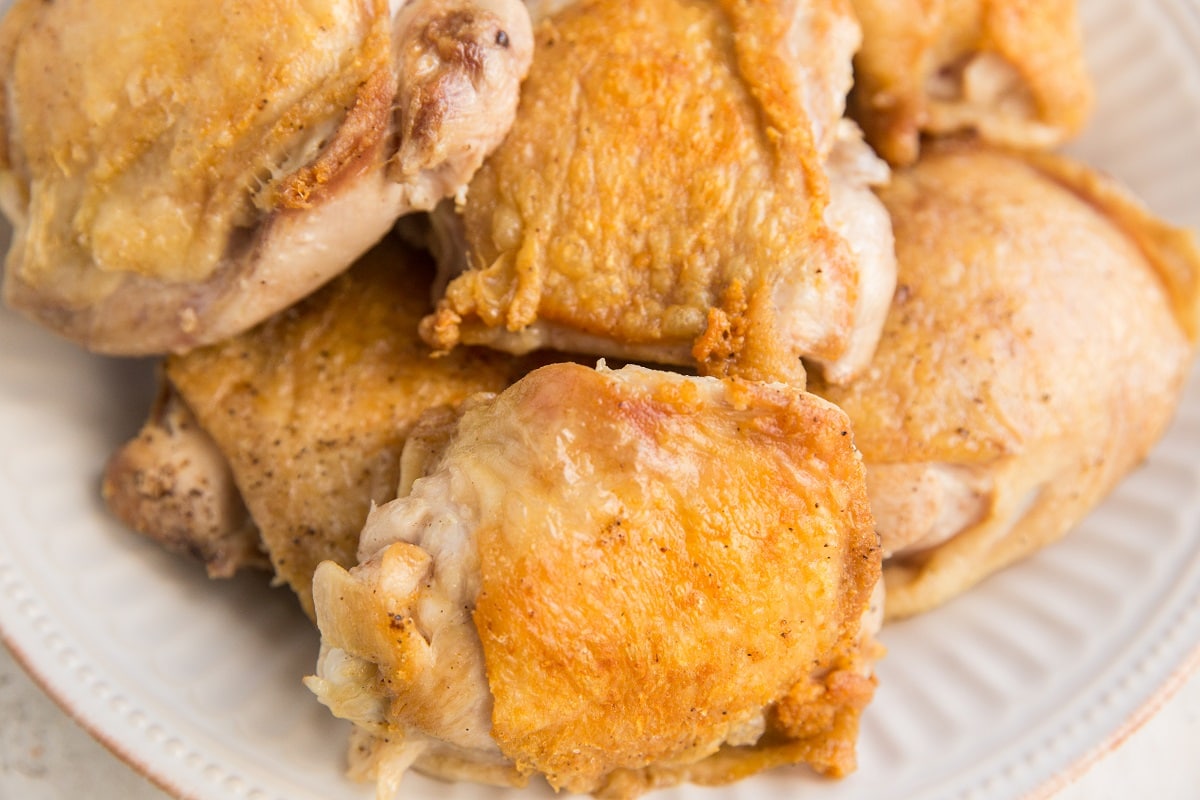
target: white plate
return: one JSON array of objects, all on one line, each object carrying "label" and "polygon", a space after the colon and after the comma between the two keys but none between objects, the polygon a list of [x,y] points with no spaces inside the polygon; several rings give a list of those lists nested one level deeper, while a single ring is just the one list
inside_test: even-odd
[{"label": "white plate", "polygon": [[[90,357],[4,311],[0,315],[0,624],[5,641],[51,694],[96,736],[175,795],[200,800],[338,800],[370,797],[371,790],[341,778],[346,728],[331,719],[298,682],[312,667],[318,641],[288,595],[250,577],[219,584],[111,522],[98,499],[98,476],[106,454],[136,429],[150,397],[152,364]],[[1046,786],[1108,742],[1196,653],[1200,635],[1200,378],[1190,384],[1176,423],[1145,465],[1067,540],[993,579],[943,609],[885,631],[890,654],[881,667],[881,687],[863,722],[859,772],[839,784],[814,779],[801,769],[781,770],[719,791],[684,787],[658,797],[853,798],[1010,798]],[[1074,152],[1126,180],[1156,211],[1179,223],[1200,227],[1200,13],[1193,2],[1083,1],[1087,43],[1100,93],[1099,113]],[[494,798],[506,794],[470,785],[444,785],[413,776],[405,781],[405,797]]]}]

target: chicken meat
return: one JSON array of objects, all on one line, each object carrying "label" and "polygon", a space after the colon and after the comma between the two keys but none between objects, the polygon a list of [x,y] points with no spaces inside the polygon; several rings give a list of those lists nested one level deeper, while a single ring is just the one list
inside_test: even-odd
[{"label": "chicken meat", "polygon": [[899,266],[899,284],[881,343],[869,372],[845,387],[812,382],[811,389],[842,407],[849,416],[866,463],[868,491],[884,549],[888,616],[903,617],[934,607],[1067,532],[1130,470],[1139,464],[1169,423],[1192,359],[1200,325],[1200,253],[1191,234],[1154,219],[1118,185],[1078,164],[1053,155],[1022,154],[956,141],[929,145],[916,165],[898,172],[881,195],[893,218]]},{"label": "chicken meat", "polygon": [[[428,310],[432,263],[389,237],[321,291],[236,338],[167,359],[165,373],[189,422],[190,436],[163,436],[159,417],[111,459],[106,477],[108,504],[131,526],[187,552],[202,554],[210,537],[204,525],[211,495],[243,501],[278,579],[293,588],[310,615],[312,574],[322,560],[355,565],[358,537],[370,506],[395,497],[402,448],[418,417],[428,408],[456,402],[479,391],[499,391],[530,369],[528,362],[495,352],[469,348],[436,360],[416,335],[416,323]],[[161,476],[176,477],[181,462],[205,480],[169,483]],[[190,491],[198,483],[211,491],[201,494]]]},{"label": "chicken meat", "polygon": [[855,86],[851,95],[850,114],[861,124],[872,147],[895,166],[911,164],[918,156],[921,135],[973,131],[991,143],[1028,148],[1045,148],[1062,143],[1084,126],[1092,103],[1092,87],[1086,70],[1075,0],[851,0],[863,29],[863,44],[855,59]]},{"label": "chicken meat", "polygon": [[212,437],[205,431],[170,383],[164,380],[149,417],[136,436],[120,448],[107,462],[102,483],[102,495],[112,514],[128,526],[175,553],[187,555],[203,563],[210,578],[227,578],[244,568],[270,568],[257,529],[236,486],[229,464]]},{"label": "chicken meat", "polygon": [[357,724],[351,759],[359,776],[377,778],[380,798],[390,798],[408,766],[446,778],[519,785],[538,773],[559,789],[621,797],[686,780],[709,784],[728,782],[774,765],[803,762],[834,777],[852,771],[859,715],[874,692],[873,661],[881,654],[870,629],[872,590],[879,585],[880,553],[866,498],[862,466],[840,409],[787,385],[679,375],[630,365],[618,370],[557,363],[534,371],[499,395],[481,395],[423,418],[421,445],[406,449],[402,496],[370,513],[360,541],[358,567],[321,564],[313,583],[322,646],[318,672],[307,684],[334,713]]},{"label": "chicken meat", "polygon": [[392,14],[385,0],[272,0],[250,3],[234,0],[17,0],[0,25],[0,204],[16,230],[5,269],[4,298],[10,305],[93,350],[117,354],[177,352],[235,335],[301,298],[349,266],[407,211],[431,209],[441,198],[461,193],[484,157],[503,137],[512,120],[533,47],[528,13],[518,0],[408,0]]},{"label": "chicken meat", "polygon": [[449,283],[435,313],[422,324],[425,341],[444,351],[463,341],[519,352],[547,346],[657,363],[696,366],[709,375],[733,374],[753,379],[803,381],[802,356],[821,366],[832,380],[844,380],[863,367],[874,349],[895,282],[890,222],[869,187],[887,181],[887,171],[843,114],[859,32],[848,3],[808,0],[747,5],[725,0],[649,0],[631,6],[618,0],[536,3],[536,53],[513,129],[472,180],[465,204],[445,203],[434,215],[444,280]]}]

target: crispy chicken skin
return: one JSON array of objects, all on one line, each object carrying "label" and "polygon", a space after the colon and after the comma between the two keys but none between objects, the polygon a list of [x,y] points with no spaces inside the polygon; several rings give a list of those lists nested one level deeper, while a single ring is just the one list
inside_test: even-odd
[{"label": "crispy chicken skin", "polygon": [[305,609],[311,613],[311,579],[317,564],[325,559],[353,566],[359,534],[371,504],[395,497],[401,451],[408,432],[425,409],[456,402],[478,391],[498,391],[528,370],[521,362],[504,354],[468,349],[434,360],[414,332],[418,321],[428,310],[432,264],[389,238],[368,253],[356,266],[316,294],[239,337],[166,360],[166,375],[229,465],[237,487],[257,525],[277,576],[296,591]]},{"label": "crispy chicken skin", "polygon": [[616,0],[581,0],[559,5],[535,27],[536,53],[513,130],[474,178],[460,220],[446,202],[434,221],[465,239],[442,264],[450,286],[421,331],[427,342],[444,351],[463,341],[520,352],[546,346],[661,363],[697,365],[708,374],[803,381],[802,355],[823,364],[837,380],[848,377],[870,359],[895,281],[889,222],[868,186],[885,181],[888,172],[842,116],[859,31],[847,4],[836,2],[770,2],[748,5],[727,0],[650,0],[632,5]]},{"label": "crispy chicken skin", "polygon": [[859,713],[873,694],[872,664],[880,650],[863,626],[879,575],[880,553],[866,499],[862,468],[840,409],[786,385],[689,377],[632,366],[615,371],[560,363],[536,370],[498,396],[482,395],[426,418],[424,442],[406,455],[407,493],[372,512],[362,534],[357,568],[321,564],[313,584],[323,645],[318,674],[307,683],[334,712],[359,726],[352,757],[361,775],[379,779],[381,797],[391,797],[409,764],[438,776],[519,785],[539,773],[557,788],[621,797],[686,780],[715,785],[774,765],[805,762],[832,776],[852,771]]},{"label": "crispy chicken skin", "polygon": [[16,229],[3,284],[6,302],[91,349],[116,354],[174,353],[234,335],[299,299],[349,266],[407,211],[432,208],[442,197],[458,193],[511,123],[533,44],[527,12],[517,0],[410,0],[392,17],[385,0],[262,0],[250,4],[233,0],[19,0],[0,26],[0,203]]},{"label": "crispy chicken skin", "polygon": [[855,86],[850,99],[850,114],[861,124],[876,151],[894,165],[909,165],[917,158],[921,133],[943,134],[972,130],[990,142],[1025,148],[1045,148],[1061,143],[1083,127],[1092,104],[1092,88],[1085,69],[1075,0],[851,0],[863,29],[863,45],[855,57]]},{"label": "crispy chicken skin", "polygon": [[1200,316],[1200,254],[1191,235],[1157,221],[1111,181],[1059,156],[1018,154],[966,143],[946,142],[928,147],[914,167],[899,172],[881,195],[892,216],[896,234],[900,284],[871,371],[846,387],[813,384],[811,389],[841,406],[849,416],[866,464],[868,489],[884,548],[888,616],[901,618],[939,605],[993,572],[1064,535],[1146,454],[1170,420],[1193,353]]},{"label": "crispy chicken skin", "polygon": [[169,550],[195,558],[204,564],[210,578],[227,578],[243,567],[270,568],[260,536],[238,491],[226,458],[170,384],[164,380],[149,417],[138,434],[110,457],[103,476],[102,495],[112,513],[131,528],[151,538]]}]

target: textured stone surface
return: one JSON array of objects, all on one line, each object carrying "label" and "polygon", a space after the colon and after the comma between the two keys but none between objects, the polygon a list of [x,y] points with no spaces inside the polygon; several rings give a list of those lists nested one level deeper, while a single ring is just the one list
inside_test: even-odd
[{"label": "textured stone surface", "polygon": [[167,796],[124,764],[78,726],[38,687],[15,661],[7,648],[0,647],[0,800],[117,800],[166,800]]}]

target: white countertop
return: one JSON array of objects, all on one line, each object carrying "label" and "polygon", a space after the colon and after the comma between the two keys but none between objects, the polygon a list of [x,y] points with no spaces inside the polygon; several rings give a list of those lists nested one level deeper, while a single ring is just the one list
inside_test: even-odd
[{"label": "white countertop", "polygon": [[[167,800],[168,796],[143,779],[72,722],[21,669],[7,649],[0,647],[0,800]],[[1200,797],[1200,758],[1196,747],[1200,744],[1200,673],[1191,676],[1149,721],[1091,767],[1077,781],[1052,795],[1053,800],[1124,800],[1135,797],[1151,797],[1169,800]]]}]

